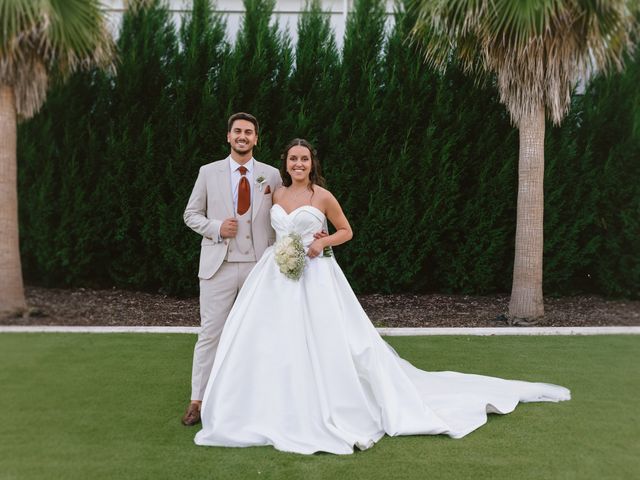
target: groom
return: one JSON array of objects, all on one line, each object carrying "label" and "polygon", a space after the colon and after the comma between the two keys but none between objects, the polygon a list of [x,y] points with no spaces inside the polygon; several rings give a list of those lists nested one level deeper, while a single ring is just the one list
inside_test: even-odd
[{"label": "groom", "polygon": [[212,367],[223,327],[238,292],[248,275],[267,247],[275,242],[275,233],[270,224],[270,209],[272,205],[272,194],[282,183],[278,170],[253,158],[253,148],[258,142],[259,128],[257,118],[247,113],[240,112],[231,116],[228,121],[227,141],[230,145],[230,155],[225,159],[202,166],[184,213],[185,224],[202,236],[199,268],[201,329],[194,349],[192,372],[191,401],[182,419],[182,424],[190,426],[200,422],[200,408]]}]

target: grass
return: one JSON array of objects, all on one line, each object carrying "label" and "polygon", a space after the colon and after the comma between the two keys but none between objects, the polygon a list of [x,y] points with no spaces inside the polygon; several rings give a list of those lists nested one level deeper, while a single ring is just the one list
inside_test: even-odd
[{"label": "grass", "polygon": [[198,447],[192,443],[196,429],[183,427],[179,421],[189,393],[190,366],[194,335],[125,334],[11,334],[0,334],[0,479],[327,479],[538,479],[628,479],[640,477],[640,336],[542,337],[395,337],[387,339],[403,357],[426,370],[450,370],[556,383],[572,388],[573,401],[556,404],[522,404],[512,415],[491,416],[487,425],[459,441],[440,436],[385,437],[372,449],[347,456],[320,454],[310,456],[282,453],[268,447],[242,449]]}]

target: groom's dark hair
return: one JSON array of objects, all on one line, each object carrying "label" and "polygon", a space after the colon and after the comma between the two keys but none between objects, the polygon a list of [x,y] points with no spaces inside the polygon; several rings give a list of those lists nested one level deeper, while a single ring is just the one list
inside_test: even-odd
[{"label": "groom's dark hair", "polygon": [[230,132],[232,128],[233,123],[237,120],[245,120],[250,122],[254,125],[256,134],[257,136],[259,132],[259,125],[257,119],[252,115],[248,113],[242,112],[238,112],[230,116],[228,120],[228,132]]}]

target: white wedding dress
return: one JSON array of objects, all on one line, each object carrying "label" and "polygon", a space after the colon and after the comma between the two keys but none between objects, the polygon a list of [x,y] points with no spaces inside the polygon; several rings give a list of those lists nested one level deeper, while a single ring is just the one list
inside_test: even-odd
[{"label": "white wedding dress", "polygon": [[[430,372],[419,370],[403,359],[380,337],[359,303],[334,257],[307,258],[303,277],[298,281],[289,279],[279,271],[270,246],[247,278],[226,322],[202,405],[202,430],[196,434],[195,443],[199,445],[238,447],[272,445],[279,450],[308,454],[320,451],[341,454],[352,454],[354,448],[367,449],[384,435],[445,434],[454,438],[461,438],[487,422],[487,412],[506,413],[513,411],[518,402],[569,400],[570,392],[564,387],[542,383],[534,383],[452,372]],[[314,206],[303,206],[287,214],[281,206],[273,205],[271,212],[272,223],[278,239],[292,232],[300,233],[306,247],[313,241],[313,234],[323,228],[325,216]]]}]

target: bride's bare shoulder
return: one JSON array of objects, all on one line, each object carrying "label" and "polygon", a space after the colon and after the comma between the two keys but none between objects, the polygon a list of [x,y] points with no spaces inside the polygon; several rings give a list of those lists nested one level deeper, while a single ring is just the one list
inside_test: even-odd
[{"label": "bride's bare shoulder", "polygon": [[330,191],[323,187],[314,184],[314,198],[315,196],[314,202],[315,204],[317,198],[318,204],[322,206],[324,211],[325,209],[337,201],[334,196]]},{"label": "bride's bare shoulder", "polygon": [[314,195],[316,197],[320,199],[323,198],[327,198],[328,196],[332,196],[332,194],[325,188],[318,185],[313,185]]}]

